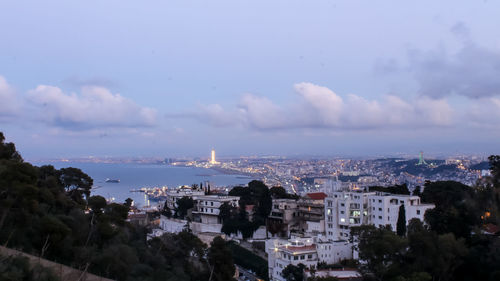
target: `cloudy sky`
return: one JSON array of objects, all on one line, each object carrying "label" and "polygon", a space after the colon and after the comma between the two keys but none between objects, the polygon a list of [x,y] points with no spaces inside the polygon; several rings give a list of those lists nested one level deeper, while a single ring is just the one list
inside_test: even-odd
[{"label": "cloudy sky", "polygon": [[282,155],[374,155],[404,153],[477,153],[485,155],[499,152],[500,122],[500,1],[366,1],[351,0],[279,1],[216,1],[0,1],[0,127],[9,141],[14,141],[25,158],[88,156],[207,156],[213,146],[221,156],[277,154]]}]

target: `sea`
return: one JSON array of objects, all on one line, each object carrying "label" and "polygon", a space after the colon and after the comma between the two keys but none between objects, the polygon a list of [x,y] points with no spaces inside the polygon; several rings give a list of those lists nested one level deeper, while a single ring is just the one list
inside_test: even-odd
[{"label": "sea", "polygon": [[[226,174],[219,171],[211,169],[192,167],[184,167],[155,164],[123,164],[64,162],[52,162],[48,163],[33,163],[38,166],[43,165],[52,165],[57,169],[71,167],[79,168],[94,180],[94,187],[91,191],[91,195],[99,195],[118,203],[122,203],[128,198],[134,199],[134,205],[139,207],[153,205],[158,203],[142,192],[131,192],[131,190],[136,190],[145,187],[161,187],[166,186],[170,189],[183,185],[188,185],[204,183],[208,181],[212,187],[229,187],[247,184],[253,179],[244,175]],[[119,183],[106,182],[106,179],[118,179]]]}]

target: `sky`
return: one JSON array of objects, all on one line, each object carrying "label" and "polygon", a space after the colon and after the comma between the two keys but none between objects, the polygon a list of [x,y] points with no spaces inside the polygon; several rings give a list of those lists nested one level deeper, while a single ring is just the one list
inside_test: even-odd
[{"label": "sky", "polygon": [[270,155],[365,156],[427,153],[432,154],[498,154],[500,128],[500,1],[395,1],[323,0],[181,1],[12,1],[0,0],[0,129],[17,147],[25,158],[46,158],[94,156],[208,157],[213,147],[219,156]]}]

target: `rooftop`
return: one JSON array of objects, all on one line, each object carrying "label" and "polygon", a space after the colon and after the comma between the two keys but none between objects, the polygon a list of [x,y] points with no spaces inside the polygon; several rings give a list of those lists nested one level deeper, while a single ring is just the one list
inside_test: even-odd
[{"label": "rooftop", "polygon": [[308,193],[305,195],[313,200],[324,200],[328,195],[326,193],[322,192],[318,192],[314,193]]}]

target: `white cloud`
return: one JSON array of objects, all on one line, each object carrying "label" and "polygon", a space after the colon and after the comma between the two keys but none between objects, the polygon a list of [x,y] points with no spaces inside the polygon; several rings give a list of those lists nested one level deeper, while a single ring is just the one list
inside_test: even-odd
[{"label": "white cloud", "polygon": [[494,127],[498,129],[500,126],[500,98],[494,97],[489,98],[482,98],[470,103],[470,107],[465,113],[465,118],[471,121],[475,125],[482,127]]},{"label": "white cloud", "polygon": [[275,105],[272,101],[265,97],[261,97],[249,94],[245,94],[242,98],[238,108],[238,116],[244,123],[247,126],[260,129],[275,129],[292,126],[288,118],[289,113],[279,106]]},{"label": "white cloud", "polygon": [[83,129],[99,127],[132,127],[153,126],[156,122],[156,110],[151,108],[139,106],[135,102],[120,95],[111,93],[107,88],[93,86],[82,88],[81,94],[72,93],[68,94],[64,93],[60,88],[52,86],[41,85],[28,92],[28,96],[32,104],[36,106],[40,111],[40,118],[49,124],[70,129]]},{"label": "white cloud", "polygon": [[342,114],[343,106],[343,102],[342,98],[326,87],[319,86],[311,83],[303,83],[294,84],[294,88],[297,92],[305,101],[305,106],[309,106],[315,113],[315,117],[318,118],[317,122],[319,122],[321,126],[336,126],[340,125],[340,118]]},{"label": "white cloud", "polygon": [[9,85],[4,77],[0,75],[0,120],[4,118],[11,117],[18,114],[20,110],[21,105],[21,101],[19,100],[17,95],[13,88]]},{"label": "white cloud", "polygon": [[[190,114],[183,114],[179,117],[188,116],[194,116],[200,120],[200,121],[208,123],[215,127],[224,127],[237,125],[239,123],[237,113],[235,112],[229,112],[225,110],[221,105],[217,104],[212,104],[206,105],[202,104],[198,104],[196,113]],[[168,118],[171,115],[167,115]],[[173,115],[174,117],[177,115]]]},{"label": "white cloud", "polygon": [[445,99],[431,99],[427,97],[421,97],[412,101],[406,101],[396,96],[387,96],[380,100],[370,100],[350,93],[345,99],[328,88],[305,82],[293,85],[299,97],[294,103],[287,105],[277,105],[268,98],[247,94],[242,97],[237,109],[225,110],[221,105],[199,106],[202,110],[194,116],[200,120],[213,125],[218,125],[222,124],[226,126],[237,125],[260,130],[275,129],[318,128],[328,128],[344,130],[356,130],[382,128],[423,127],[436,127],[452,125],[454,112]]}]

